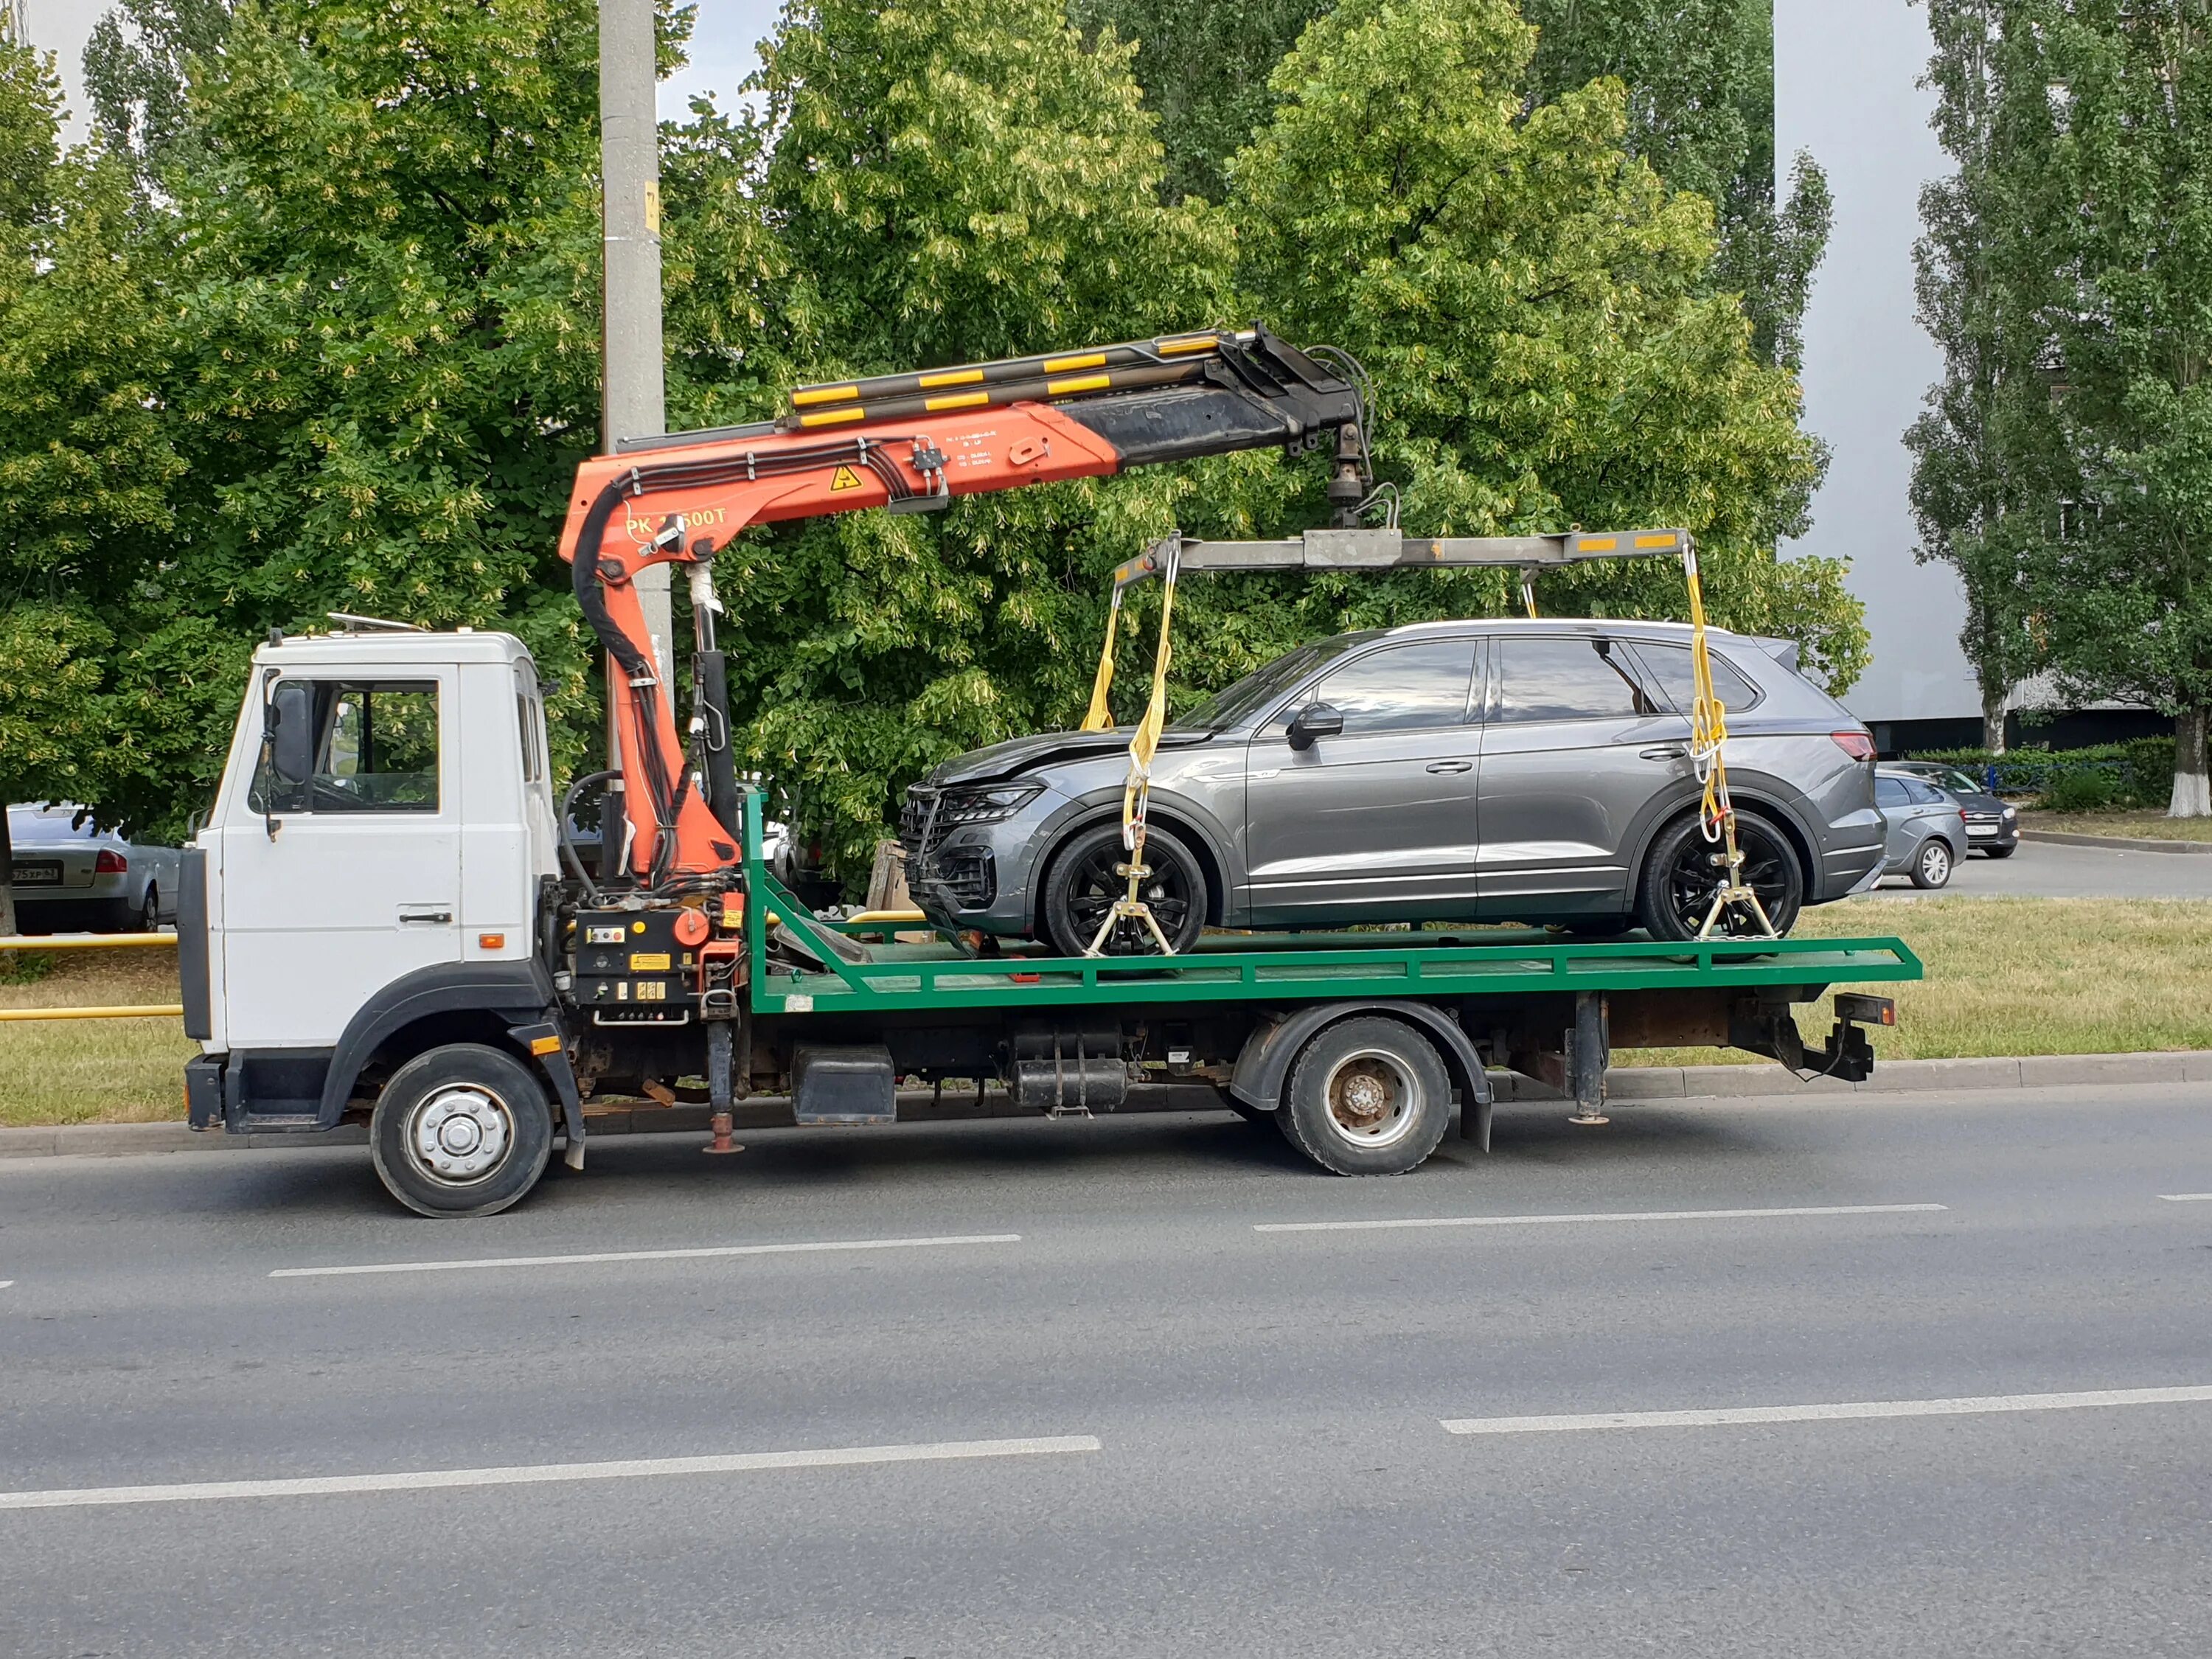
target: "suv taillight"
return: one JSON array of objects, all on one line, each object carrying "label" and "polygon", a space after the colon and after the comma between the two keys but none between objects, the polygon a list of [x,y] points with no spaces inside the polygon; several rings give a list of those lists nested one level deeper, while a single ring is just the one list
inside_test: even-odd
[{"label": "suv taillight", "polygon": [[94,868],[96,875],[112,875],[127,873],[129,866],[126,856],[112,849],[102,849],[96,855]]},{"label": "suv taillight", "polygon": [[1854,761],[1866,762],[1875,758],[1875,750],[1870,736],[1863,731],[1844,730],[1831,732],[1832,738]]}]

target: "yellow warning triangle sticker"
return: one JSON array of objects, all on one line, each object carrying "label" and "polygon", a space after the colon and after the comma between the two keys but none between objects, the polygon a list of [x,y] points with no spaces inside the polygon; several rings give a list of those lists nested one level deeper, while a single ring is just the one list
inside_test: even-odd
[{"label": "yellow warning triangle sticker", "polygon": [[850,465],[841,465],[836,470],[830,488],[833,493],[862,487],[862,480]]}]

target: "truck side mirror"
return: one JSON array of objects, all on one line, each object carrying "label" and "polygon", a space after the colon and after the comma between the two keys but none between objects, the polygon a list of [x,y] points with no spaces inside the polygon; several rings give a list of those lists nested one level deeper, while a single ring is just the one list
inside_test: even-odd
[{"label": "truck side mirror", "polygon": [[264,738],[272,772],[283,783],[295,787],[307,785],[313,775],[314,739],[312,686],[301,680],[280,680],[264,709]]},{"label": "truck side mirror", "polygon": [[1318,738],[1339,736],[1344,729],[1343,715],[1340,710],[1326,703],[1316,702],[1299,711],[1291,722],[1286,733],[1290,747],[1301,752],[1310,748]]}]

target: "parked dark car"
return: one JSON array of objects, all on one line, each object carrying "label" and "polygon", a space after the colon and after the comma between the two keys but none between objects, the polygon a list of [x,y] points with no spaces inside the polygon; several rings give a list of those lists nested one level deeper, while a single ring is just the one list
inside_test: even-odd
[{"label": "parked dark car", "polygon": [[1886,843],[1882,874],[1908,874],[1916,888],[1944,888],[1970,844],[1964,810],[1958,799],[1922,777],[1884,766],[1876,772],[1875,799],[1886,823]]},{"label": "parked dark car", "polygon": [[2017,809],[1989,791],[1983,780],[1964,768],[1938,763],[1910,761],[1887,763],[1882,769],[1914,776],[1937,787],[1957,799],[1965,813],[1970,849],[1999,860],[2011,856],[2018,848],[2020,836]]},{"label": "parked dark car", "polygon": [[[1168,727],[1152,768],[1146,899],[1179,951],[1205,927],[1310,927],[1384,921],[1518,921],[1686,939],[1700,927],[1722,875],[1718,849],[1700,834],[1690,738],[1691,662],[1686,626],[1645,622],[1483,620],[1346,633],[1291,652],[1193,708]],[[947,762],[910,790],[902,823],[909,884],[932,920],[963,929],[1041,938],[1068,955],[1087,947],[1125,884],[1120,818],[1128,731],[1018,738]],[[1872,744],[1863,726],[1796,670],[1794,645],[1712,631],[1713,667],[1731,732],[1728,755],[1747,877],[1778,927],[1787,930],[1802,905],[1838,899],[1877,878],[1885,831],[1873,799]],[[1146,948],[1133,927],[1112,948]]]},{"label": "parked dark car", "polygon": [[24,933],[151,931],[174,918],[181,855],[173,848],[134,843],[112,830],[101,830],[85,809],[70,802],[52,805],[18,805],[7,808],[11,854],[11,882],[19,924]]}]

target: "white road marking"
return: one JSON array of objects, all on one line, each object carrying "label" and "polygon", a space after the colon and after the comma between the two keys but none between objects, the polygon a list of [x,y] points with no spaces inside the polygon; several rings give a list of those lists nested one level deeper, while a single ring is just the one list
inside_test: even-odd
[{"label": "white road marking", "polygon": [[1253,1230],[1261,1233],[1584,1224],[1632,1223],[1933,1212],[1947,1211],[1947,1206],[1937,1202],[1879,1205],[1807,1206],[1629,1212],[1514,1215],[1256,1224]]},{"label": "white road marking", "polygon": [[353,1475],[0,1492],[0,1510],[325,1495],[550,1483],[1094,1452],[1102,1449],[1098,1438],[1086,1435],[958,1442]]},{"label": "white road marking", "polygon": [[2184,1202],[2212,1202],[2212,1193],[2158,1194],[2164,1201]]},{"label": "white road marking", "polygon": [[0,1280],[0,1289],[4,1289],[12,1286],[15,1281],[9,1279]]},{"label": "white road marking", "polygon": [[836,1252],[1012,1243],[1020,1242],[1021,1235],[1006,1234],[757,1244],[563,1255],[283,1268],[270,1271],[270,1279],[421,1273],[652,1261],[703,1259],[802,1253]]},{"label": "white road marking", "polygon": [[2185,1403],[2212,1402],[2212,1387],[2191,1386],[2042,1394],[1728,1408],[1454,1419],[1443,1420],[1442,1428],[1455,1435],[1512,1434],[1617,1429],[1684,1427],[1868,1419],[1928,1417]]}]

